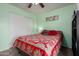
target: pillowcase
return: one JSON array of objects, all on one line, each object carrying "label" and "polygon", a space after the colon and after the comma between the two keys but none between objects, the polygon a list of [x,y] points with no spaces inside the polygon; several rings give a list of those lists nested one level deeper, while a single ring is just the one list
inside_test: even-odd
[{"label": "pillowcase", "polygon": [[50,31],[49,30],[48,35],[57,35],[58,33],[58,31],[52,30],[54,31]]},{"label": "pillowcase", "polygon": [[48,30],[43,30],[41,33],[41,34],[46,35],[48,35]]},{"label": "pillowcase", "polygon": [[60,31],[53,30],[42,30],[44,31],[40,34],[47,35],[51,35],[49,36],[53,35],[57,35],[59,32]]}]

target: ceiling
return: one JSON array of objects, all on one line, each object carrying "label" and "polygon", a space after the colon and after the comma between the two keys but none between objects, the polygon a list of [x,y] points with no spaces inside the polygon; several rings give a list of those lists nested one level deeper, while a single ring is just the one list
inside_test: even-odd
[{"label": "ceiling", "polygon": [[28,8],[29,3],[11,3],[11,5],[13,5],[19,8],[21,8],[27,11],[35,14],[39,14],[43,13],[54,10],[60,8],[65,7],[65,6],[73,4],[74,3],[42,3],[46,6],[43,8],[41,8],[39,4],[35,5],[31,5],[33,6],[30,8]]}]

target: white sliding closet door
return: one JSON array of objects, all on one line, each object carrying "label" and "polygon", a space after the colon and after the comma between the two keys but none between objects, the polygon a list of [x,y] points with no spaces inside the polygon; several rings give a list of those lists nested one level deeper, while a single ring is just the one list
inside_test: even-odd
[{"label": "white sliding closet door", "polygon": [[32,34],[33,28],[33,20],[31,18],[17,15],[13,14],[10,14],[10,23],[11,33],[11,37],[12,41],[16,39],[15,38],[20,36],[27,35],[28,35]]}]

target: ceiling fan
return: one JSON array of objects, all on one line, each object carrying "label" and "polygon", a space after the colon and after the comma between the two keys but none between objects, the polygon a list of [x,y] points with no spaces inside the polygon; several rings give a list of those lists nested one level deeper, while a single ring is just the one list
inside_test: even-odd
[{"label": "ceiling fan", "polygon": [[[34,5],[38,5],[35,3],[29,3],[28,8],[31,8],[33,4]],[[42,9],[43,8],[46,6],[42,3],[38,3]]]}]

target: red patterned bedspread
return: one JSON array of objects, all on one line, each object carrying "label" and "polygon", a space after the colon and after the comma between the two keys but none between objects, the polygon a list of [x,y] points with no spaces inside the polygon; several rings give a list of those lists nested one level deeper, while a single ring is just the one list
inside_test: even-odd
[{"label": "red patterned bedspread", "polygon": [[18,48],[25,52],[26,53],[32,56],[52,56],[50,55],[56,56],[58,54],[60,46],[61,46],[61,39],[62,41],[61,35],[57,34],[59,35],[51,36],[39,34],[34,34],[36,35],[30,35],[18,37],[15,41],[13,45],[13,46]]}]

